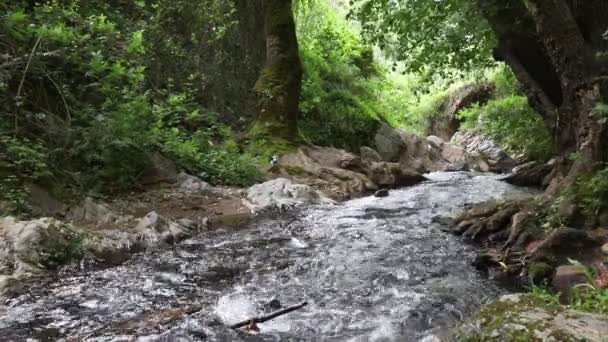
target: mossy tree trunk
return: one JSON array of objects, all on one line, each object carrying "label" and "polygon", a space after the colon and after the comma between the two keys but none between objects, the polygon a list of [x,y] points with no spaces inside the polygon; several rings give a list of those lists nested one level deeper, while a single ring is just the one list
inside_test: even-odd
[{"label": "mossy tree trunk", "polygon": [[[608,140],[605,119],[593,111],[596,104],[608,100],[608,65],[600,56],[608,50],[608,42],[606,35],[608,28],[608,3],[604,0],[530,0],[526,1],[478,0],[483,13],[497,34],[499,44],[494,53],[497,59],[505,61],[512,69],[521,83],[532,106],[543,116],[545,124],[553,134],[556,148],[560,156],[558,166],[553,173],[553,182],[547,192],[551,195],[566,186],[573,184],[581,173],[592,171],[608,160]],[[577,158],[569,158],[574,153]]]},{"label": "mossy tree trunk", "polygon": [[291,0],[266,0],[264,8],[265,14],[264,31],[265,29],[267,55],[266,63],[256,84],[255,89],[257,97],[257,118],[249,137],[253,142],[273,146],[278,140],[283,143],[294,144],[300,140],[298,125],[299,102],[303,72],[300,57]]}]

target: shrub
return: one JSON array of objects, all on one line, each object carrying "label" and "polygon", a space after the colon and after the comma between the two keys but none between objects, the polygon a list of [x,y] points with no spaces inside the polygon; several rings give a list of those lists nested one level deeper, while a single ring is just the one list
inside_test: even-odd
[{"label": "shrub", "polygon": [[464,121],[463,129],[479,129],[493,139],[504,148],[514,154],[524,154],[533,160],[547,160],[552,154],[552,139],[541,118],[528,104],[527,98],[520,96],[509,96],[504,98],[491,100],[484,106],[475,105],[459,112],[457,116]]}]

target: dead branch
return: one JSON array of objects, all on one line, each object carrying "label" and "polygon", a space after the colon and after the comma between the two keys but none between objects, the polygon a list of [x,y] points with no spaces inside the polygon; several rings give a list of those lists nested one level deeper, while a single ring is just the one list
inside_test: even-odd
[{"label": "dead branch", "polygon": [[309,303],[304,302],[303,303],[282,309],[265,316],[248,319],[232,325],[229,328],[236,329],[249,325],[251,322],[258,323],[262,323],[266,322],[275,318],[286,314],[300,309],[304,307]]}]

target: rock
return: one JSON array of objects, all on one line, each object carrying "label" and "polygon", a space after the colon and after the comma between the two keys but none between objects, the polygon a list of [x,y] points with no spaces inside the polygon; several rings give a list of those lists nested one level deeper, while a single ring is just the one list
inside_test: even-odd
[{"label": "rock", "polygon": [[22,270],[27,272],[45,269],[52,269],[69,260],[78,257],[84,252],[83,247],[84,233],[72,226],[51,218],[44,218],[28,221],[19,221],[12,217],[0,218],[0,235],[5,242],[4,247],[9,249],[8,253],[17,265],[15,272]]},{"label": "rock", "polygon": [[545,187],[544,181],[547,176],[552,171],[552,166],[548,164],[542,164],[535,162],[530,162],[513,168],[512,173],[505,179],[508,183],[520,186],[537,187]]},{"label": "rock", "polygon": [[608,243],[604,243],[606,244],[602,245],[601,250],[604,255],[608,255]]},{"label": "rock", "polygon": [[296,151],[283,156],[271,170],[277,177],[290,179],[293,183],[304,184],[322,192],[327,196],[336,199],[347,199],[357,195],[362,195],[377,190],[382,187],[390,188],[398,186],[404,186],[413,185],[426,179],[421,174],[403,164],[384,162],[368,162],[346,151],[329,147],[303,146]]},{"label": "rock", "polygon": [[471,83],[463,86],[453,91],[446,97],[437,113],[429,113],[427,121],[426,131],[427,135],[435,135],[447,141],[457,132],[460,127],[460,120],[455,116],[459,111],[476,103],[482,105],[490,99],[494,89],[494,85],[490,83]]},{"label": "rock", "polygon": [[426,138],[428,142],[432,144],[435,148],[440,149],[441,149],[446,142],[441,138],[433,135],[431,135]]},{"label": "rock", "polygon": [[159,215],[156,212],[152,211],[140,220],[135,229],[140,240],[144,243],[144,247],[149,247],[157,244],[161,242],[170,243],[176,243],[191,235],[191,228],[183,226],[176,222],[170,221]]},{"label": "rock", "polygon": [[467,169],[467,153],[463,148],[448,144],[442,144],[441,155],[445,161],[451,164],[449,168],[450,171],[459,171]]},{"label": "rock", "polygon": [[181,172],[177,177],[177,181],[179,184],[179,189],[184,192],[188,193],[212,192],[213,187],[210,184],[203,181],[197,177]]},{"label": "rock", "polygon": [[587,283],[587,277],[586,272],[583,266],[575,265],[562,265],[557,268],[551,282],[552,287],[559,292],[565,295],[567,295],[572,288],[577,285]]},{"label": "rock", "polygon": [[483,168],[488,167],[489,171],[501,173],[506,172],[510,172],[512,168],[516,165],[516,161],[506,152],[490,139],[478,132],[474,131],[467,131],[463,132],[457,132],[451,139],[451,143],[464,149],[470,157],[469,165],[474,169],[473,165],[479,165],[478,168]]},{"label": "rock", "polygon": [[119,216],[114,213],[108,204],[101,202],[96,202],[88,196],[81,204],[76,207],[71,208],[66,215],[66,220],[81,225],[91,225],[97,228],[106,228],[127,222],[129,218]]},{"label": "rock", "polygon": [[389,190],[385,189],[382,189],[375,192],[374,196],[378,198],[387,197],[389,196]]},{"label": "rock", "polygon": [[364,161],[373,162],[383,162],[382,158],[378,153],[378,152],[373,149],[369,147],[363,146],[360,150],[361,159]]},{"label": "rock", "polygon": [[261,184],[257,184],[249,188],[247,195],[247,201],[245,204],[254,212],[258,212],[263,210],[275,208],[284,209],[293,207],[304,204],[334,203],[334,202],[309,186],[301,184],[293,184],[290,180],[283,178],[279,178]]},{"label": "rock", "polygon": [[0,275],[0,298],[4,298],[13,296],[19,293],[23,288],[23,281],[18,278],[14,276],[8,275]]},{"label": "rock", "polygon": [[541,300],[525,294],[516,294],[501,297],[498,301],[485,306],[471,319],[463,324],[457,329],[453,340],[480,341],[579,341],[603,342],[608,333],[608,317],[600,315],[567,309],[566,307],[546,303]]},{"label": "rock", "polygon": [[142,184],[154,184],[166,182],[167,183],[172,183],[176,182],[178,177],[177,168],[174,162],[170,160],[158,152],[153,152],[149,157],[150,161],[150,165],[144,172],[141,178]]}]

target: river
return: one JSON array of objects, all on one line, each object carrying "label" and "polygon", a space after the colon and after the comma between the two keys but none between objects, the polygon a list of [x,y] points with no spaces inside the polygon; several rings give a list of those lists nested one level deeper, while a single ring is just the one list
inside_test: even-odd
[{"label": "river", "polygon": [[[244,227],[220,229],[206,232],[173,247],[151,250],[137,254],[121,266],[103,269],[83,263],[78,267],[67,268],[51,279],[30,283],[27,293],[5,302],[0,308],[0,340],[7,341],[164,341],[430,341],[483,304],[503,292],[497,284],[480,276],[471,265],[476,250],[441,230],[441,222],[433,218],[458,215],[466,205],[492,199],[513,199],[534,195],[533,191],[501,182],[496,174],[431,173],[427,182],[411,187],[392,191],[387,198],[364,197],[336,205],[313,206],[271,219],[259,219]],[[305,308],[260,325],[261,333],[254,336],[230,329],[225,325],[304,301],[310,303]]]}]

